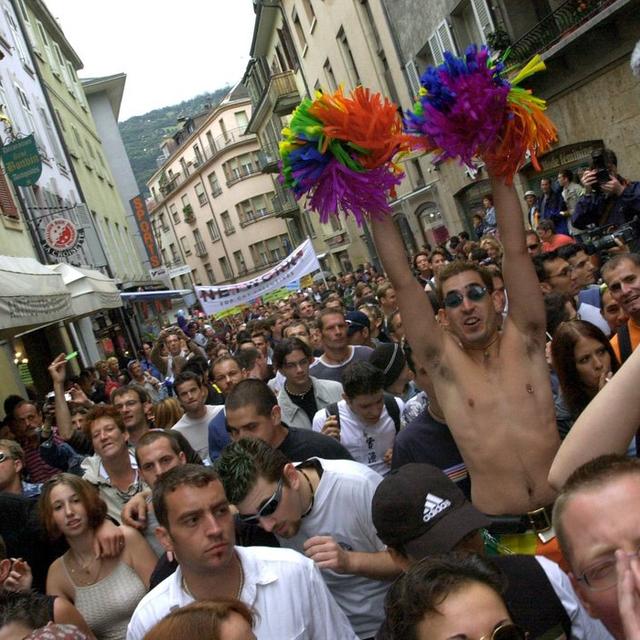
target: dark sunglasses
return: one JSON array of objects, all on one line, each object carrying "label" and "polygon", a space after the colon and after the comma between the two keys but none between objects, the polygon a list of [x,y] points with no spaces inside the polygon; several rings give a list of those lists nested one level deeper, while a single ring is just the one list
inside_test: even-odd
[{"label": "dark sunglasses", "polygon": [[0,463],[1,463],[8,459],[12,459],[12,456],[9,454],[5,452],[0,452]]},{"label": "dark sunglasses", "polygon": [[523,631],[518,625],[508,622],[510,623],[504,623],[499,626],[492,632],[490,636],[484,636],[479,640],[526,640],[528,634]]},{"label": "dark sunglasses", "polygon": [[487,288],[478,284],[471,284],[466,287],[465,292],[453,291],[449,292],[444,298],[443,302],[445,307],[450,308],[455,308],[459,306],[463,303],[465,297],[471,301],[475,302],[483,299],[488,292]]},{"label": "dark sunglasses", "polygon": [[277,509],[280,503],[282,497],[283,483],[283,478],[281,478],[278,483],[275,491],[271,497],[266,501],[256,514],[250,515],[246,515],[238,514],[238,518],[241,522],[249,524],[258,524],[260,518],[272,515]]}]

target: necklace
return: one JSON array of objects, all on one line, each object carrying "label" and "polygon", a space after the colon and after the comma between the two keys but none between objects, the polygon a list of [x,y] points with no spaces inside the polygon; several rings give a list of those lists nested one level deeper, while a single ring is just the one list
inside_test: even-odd
[{"label": "necklace", "polygon": [[306,479],[311,493],[311,498],[309,506],[305,512],[300,518],[305,518],[311,511],[314,505],[315,499],[315,491],[313,487],[312,483],[309,477],[303,469],[298,469]]},{"label": "necklace", "polygon": [[483,357],[487,360],[490,356],[489,350],[493,344],[497,341],[500,336],[500,332],[497,332],[496,335],[491,342],[483,347],[476,348],[474,347],[465,347],[472,351],[483,351]]},{"label": "necklace", "polygon": [[[88,562],[81,562],[80,555],[71,549],[71,558],[76,566],[75,568],[70,563],[69,568],[71,573],[80,586],[88,586],[93,584],[97,581],[101,569],[102,559],[100,558],[91,557]],[[97,564],[97,571],[93,577],[93,564]]]},{"label": "necklace", "polygon": [[[240,580],[238,589],[235,596],[236,599],[240,599],[241,594],[244,586],[245,576],[242,564],[238,557],[238,562],[240,574]],[[183,591],[190,597],[196,600],[189,588],[183,574],[181,584]]]},{"label": "necklace", "polygon": [[287,393],[291,396],[299,398],[302,398],[307,395],[312,388],[313,386],[312,382],[310,380],[308,388],[303,392],[301,393],[295,393],[289,390],[286,381],[285,384],[285,389]]}]

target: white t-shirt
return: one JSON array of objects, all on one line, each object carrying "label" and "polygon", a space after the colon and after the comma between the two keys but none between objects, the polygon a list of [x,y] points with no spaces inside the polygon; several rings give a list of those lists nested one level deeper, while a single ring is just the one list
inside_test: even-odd
[{"label": "white t-shirt", "polygon": [[[385,406],[378,422],[374,425],[365,424],[350,408],[345,400],[341,400],[338,404],[340,427],[340,442],[351,454],[355,461],[366,465],[382,475],[386,475],[391,468],[384,462],[384,456],[386,451],[393,448],[396,432],[395,425]],[[326,409],[320,409],[314,416],[312,427],[314,431],[321,432],[328,415]],[[395,398],[401,412],[404,405],[401,400]]]},{"label": "white t-shirt", "polygon": [[[344,615],[329,592],[318,570],[312,561],[291,550],[265,547],[235,547],[242,565],[245,580],[239,599],[257,612],[254,634],[261,640],[356,640],[356,636]],[[195,600],[182,589],[182,573],[179,567],[174,573],[159,584],[143,598],[135,609],[127,630],[126,640],[141,640],[151,628],[173,610],[183,607]]]},{"label": "white t-shirt", "polygon": [[[324,470],[315,494],[312,511],[302,520],[298,533],[292,538],[278,538],[281,545],[304,553],[303,547],[306,540],[315,536],[331,536],[344,548],[350,551],[373,553],[384,551],[386,547],[378,538],[371,518],[371,503],[376,489],[383,477],[361,464],[345,460],[329,460],[316,458]],[[339,574],[329,570],[322,570],[322,574],[333,596],[347,616],[359,638],[369,638],[375,635],[384,618],[384,599],[391,583],[360,576]],[[342,638],[338,633],[333,638]]]},{"label": "white t-shirt", "polygon": [[583,320],[591,323],[601,329],[606,336],[610,336],[611,330],[608,324],[601,314],[600,309],[592,305],[583,302],[579,305],[578,312],[578,316]]},{"label": "white t-shirt", "polygon": [[183,434],[190,444],[197,452],[203,460],[208,459],[209,455],[208,428],[209,423],[219,412],[224,410],[224,405],[205,405],[206,411],[205,415],[201,418],[197,419],[193,419],[184,414],[180,420],[173,426],[173,429]]}]

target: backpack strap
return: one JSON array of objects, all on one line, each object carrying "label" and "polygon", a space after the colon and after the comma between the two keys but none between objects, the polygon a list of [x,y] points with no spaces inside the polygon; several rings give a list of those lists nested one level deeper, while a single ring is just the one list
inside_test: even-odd
[{"label": "backpack strap", "polygon": [[626,323],[617,330],[618,342],[620,353],[620,359],[622,364],[628,359],[632,352],[632,348],[628,326]]},{"label": "backpack strap", "polygon": [[384,395],[384,404],[386,409],[393,421],[395,428],[397,434],[400,430],[401,423],[400,414],[400,409],[396,400],[394,396],[385,392]]},{"label": "backpack strap", "polygon": [[[526,630],[531,638],[560,637],[563,630],[567,639],[571,637],[571,620],[545,571],[534,556],[512,555],[492,557],[492,560],[507,577],[507,588],[505,594],[505,601],[515,622]],[[535,602],[530,598],[530,593],[536,593]]]}]

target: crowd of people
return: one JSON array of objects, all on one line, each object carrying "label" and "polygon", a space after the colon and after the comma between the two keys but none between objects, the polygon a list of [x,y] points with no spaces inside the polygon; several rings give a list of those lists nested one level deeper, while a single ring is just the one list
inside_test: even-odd
[{"label": "crowd of people", "polygon": [[617,225],[640,213],[640,186],[618,176],[614,154],[606,153],[609,181],[587,169],[578,188],[569,172],[559,174],[560,191],[543,179],[540,197],[527,191],[528,225],[523,225],[517,191],[494,178],[484,202],[486,213],[474,220],[475,240],[465,233],[410,257],[392,220],[370,221],[383,269],[367,264],[272,303],[256,302],[231,319],[180,316],[127,361],[113,357],[74,373],[64,353],[49,365],[52,391],[44,402],[13,396],[5,398],[0,458],[0,638],[71,637],[105,640],[161,640],[194,636],[225,639],[491,639],[558,638],[640,640],[640,465],[636,441],[640,410],[635,391],[640,367],[640,256],[619,241],[606,257],[591,254],[575,231],[608,214]]}]

